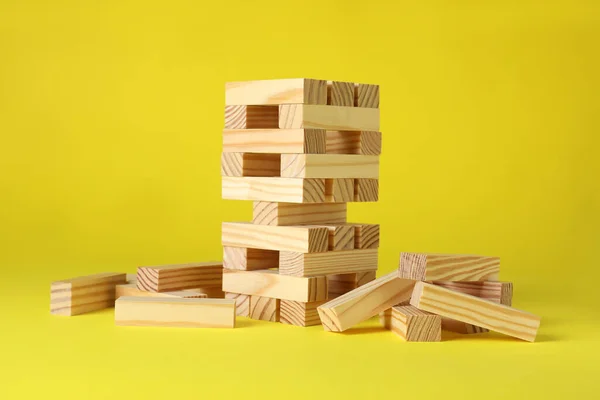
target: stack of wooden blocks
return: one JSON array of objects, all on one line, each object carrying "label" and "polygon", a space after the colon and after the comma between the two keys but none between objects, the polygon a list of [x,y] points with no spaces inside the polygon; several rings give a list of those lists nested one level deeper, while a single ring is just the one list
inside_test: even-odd
[{"label": "stack of wooden blocks", "polygon": [[236,315],[300,326],[321,324],[316,307],[375,279],[378,261],[379,224],[347,223],[348,202],[376,202],[378,198],[379,158],[381,151],[381,133],[379,129],[379,87],[375,85],[310,79],[284,79],[226,83],[225,99],[225,124],[221,162],[222,194],[223,199],[253,201],[253,218],[251,222],[223,222],[222,228],[223,262],[224,269],[223,288],[226,298],[236,300]]}]

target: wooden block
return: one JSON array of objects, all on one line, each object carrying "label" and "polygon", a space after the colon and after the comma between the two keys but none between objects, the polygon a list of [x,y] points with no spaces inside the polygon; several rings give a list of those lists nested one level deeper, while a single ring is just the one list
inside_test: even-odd
[{"label": "wooden block", "polygon": [[270,177],[222,177],[222,198],[232,200],[243,200],[296,203],[325,203],[325,179],[276,178]]},{"label": "wooden block", "polygon": [[115,324],[121,326],[145,326],[168,327],[197,328],[235,328],[235,301],[228,299],[182,298],[136,297],[126,297],[115,300]]},{"label": "wooden block", "polygon": [[50,312],[55,315],[72,316],[112,307],[114,306],[116,285],[126,283],[126,273],[108,273],[95,274],[57,281],[51,283],[50,304]]},{"label": "wooden block", "polygon": [[274,250],[268,250],[252,248],[247,248],[224,246],[223,249],[223,265],[225,269],[244,270],[260,270],[274,268],[278,268],[279,264],[279,252]]},{"label": "wooden block", "polygon": [[224,129],[277,129],[279,121],[279,106],[259,105],[230,105],[225,107],[225,118]]},{"label": "wooden block", "polygon": [[240,177],[244,176],[269,177],[275,177],[280,176],[281,162],[281,155],[277,154],[259,153],[222,153],[221,162],[221,176],[227,176]]},{"label": "wooden block", "polygon": [[328,130],[326,133],[326,138],[325,153],[330,154],[350,154],[373,155],[380,155],[382,148],[382,136],[381,132],[375,131],[346,131]]},{"label": "wooden block", "polygon": [[184,290],[168,292],[149,292],[141,290],[137,287],[137,282],[131,283],[116,285],[115,290],[115,299],[126,296],[145,297],[167,297],[190,298],[208,298],[207,294],[198,292],[191,290]]},{"label": "wooden block", "polygon": [[325,303],[325,301],[305,302],[301,302],[286,300],[281,300],[280,305],[280,322],[286,324],[305,327],[309,326],[320,325],[321,323],[317,310],[317,307]]},{"label": "wooden block", "polygon": [[387,308],[389,309],[384,310],[379,313],[379,321],[382,326],[387,329],[391,329],[392,315],[392,308]]},{"label": "wooden block", "polygon": [[471,255],[438,254],[422,253],[410,253],[402,252],[400,258],[399,277],[403,278],[427,281],[494,281],[498,280],[500,265],[500,257],[494,257]]},{"label": "wooden block", "polygon": [[284,275],[302,276],[325,275],[369,271],[373,271],[377,269],[378,259],[378,249],[368,249],[364,250],[356,250],[334,251],[307,254],[300,252],[280,251],[279,272]]},{"label": "wooden block", "polygon": [[270,250],[294,251],[304,253],[325,252],[328,248],[328,229],[323,227],[301,226],[273,226],[257,225],[250,223],[222,222],[222,245],[226,246],[256,248]]},{"label": "wooden block", "polygon": [[441,317],[421,310],[410,305],[404,306],[396,306],[392,307],[391,320],[391,330],[405,340],[411,342],[439,342],[441,339]]},{"label": "wooden block", "polygon": [[249,317],[253,319],[274,322],[278,322],[280,318],[280,301],[279,299],[263,297],[259,296],[250,296],[250,310]]},{"label": "wooden block", "polygon": [[[367,319],[372,317],[389,308],[404,301],[409,300],[416,281],[398,278],[397,273],[392,272],[324,304],[318,307],[318,312],[325,330],[330,331],[341,332]],[[373,251],[371,250],[361,250],[364,251]]]},{"label": "wooden block", "polygon": [[366,271],[364,272],[360,272],[356,274],[356,286],[359,287],[376,279],[376,271]]},{"label": "wooden block", "polygon": [[373,155],[329,154],[281,154],[281,176],[291,178],[372,178],[377,179],[379,175],[379,156]]},{"label": "wooden block", "polygon": [[364,108],[323,105],[286,104],[279,106],[279,129],[286,129],[313,128],[319,129],[336,130],[380,131],[379,120],[380,115],[378,108]]},{"label": "wooden block", "polygon": [[354,248],[359,249],[368,249],[379,248],[380,227],[379,224],[354,224]]},{"label": "wooden block", "polygon": [[323,80],[296,78],[298,79],[282,79],[227,82],[225,88],[225,103],[228,105],[261,105],[296,104],[326,104],[327,100],[327,81]]},{"label": "wooden block", "polygon": [[341,203],[352,202],[354,199],[354,180],[350,178],[339,178],[335,179],[325,179],[325,201],[335,203]]},{"label": "wooden block", "polygon": [[126,283],[136,283],[137,281],[137,274],[127,273],[126,276]]},{"label": "wooden block", "polygon": [[354,83],[350,82],[332,81],[327,82],[327,104],[337,106],[343,106],[354,107]]},{"label": "wooden block", "polygon": [[358,273],[342,274],[328,275],[328,298],[332,299],[351,291],[375,279],[376,277],[376,271],[367,271]]},{"label": "wooden block", "polygon": [[[296,153],[323,154],[326,152],[327,134],[325,130],[319,129],[225,129],[223,132],[223,152],[273,153]],[[366,147],[371,150],[376,147],[376,138],[363,139],[359,145],[362,151]],[[336,143],[343,143],[343,140],[336,140]],[[337,144],[333,147],[339,148],[342,144]],[[364,154],[359,152],[350,154]]]},{"label": "wooden block", "polygon": [[264,202],[254,202],[253,207],[253,223],[261,225],[274,225],[278,226],[301,225],[340,224],[345,223],[347,218],[347,205],[344,203],[310,203],[306,204],[288,203]]},{"label": "wooden block", "polygon": [[218,287],[209,287],[193,288],[185,289],[186,292],[193,292],[206,295],[207,298],[223,298],[225,297],[225,293],[223,292],[221,287],[220,286]]},{"label": "wooden block", "polygon": [[152,266],[138,267],[137,272],[137,287],[141,290],[151,292],[164,292],[203,287],[220,287],[222,283],[222,271],[223,267],[222,262],[215,261],[211,262],[203,262],[161,266]]},{"label": "wooden block", "polygon": [[364,178],[360,179],[354,179],[354,202],[374,202],[378,201],[379,183],[378,179],[371,179]]},{"label": "wooden block", "polygon": [[354,249],[354,225],[331,225],[329,226],[325,226],[329,232],[329,245],[328,250],[331,251],[350,250]]},{"label": "wooden block", "polygon": [[441,316],[454,319],[528,341],[534,342],[540,323],[540,317],[529,313],[487,300],[424,282],[416,282],[410,304],[422,310],[437,314]]},{"label": "wooden block", "polygon": [[355,106],[360,107],[375,108],[379,108],[379,85],[365,84],[359,84],[361,83],[355,85]]},{"label": "wooden block", "polygon": [[250,296],[244,294],[232,293],[225,293],[225,298],[230,299],[235,301],[236,311],[237,316],[245,317],[249,317],[250,309]]},{"label": "wooden block", "polygon": [[304,302],[327,300],[327,280],[325,276],[311,277],[300,277],[281,275],[276,270],[249,271],[228,270],[224,270],[223,283],[223,290],[226,292],[231,292],[257,296]]}]

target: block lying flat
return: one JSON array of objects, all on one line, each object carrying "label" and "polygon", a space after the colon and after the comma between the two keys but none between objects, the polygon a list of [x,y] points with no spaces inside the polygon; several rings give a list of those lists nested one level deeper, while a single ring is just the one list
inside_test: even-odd
[{"label": "block lying flat", "polygon": [[169,298],[151,297],[122,297],[115,301],[115,325],[128,326],[184,327],[189,328],[235,328],[235,301],[230,299]]},{"label": "block lying flat", "polygon": [[233,200],[244,200],[293,203],[321,203],[325,202],[325,179],[311,179],[291,178],[269,177],[222,177],[222,198]]},{"label": "block lying flat", "polygon": [[347,106],[351,107],[354,106],[354,83],[350,82],[334,81],[328,81],[327,84],[327,104],[332,105],[343,106]]},{"label": "block lying flat", "polygon": [[380,131],[379,120],[380,115],[378,108],[367,108],[349,107],[326,105],[315,105],[287,104],[279,106],[279,128],[284,129],[317,128],[315,129],[338,130],[375,131]]},{"label": "block lying flat", "polygon": [[250,296],[250,307],[249,316],[251,319],[267,321],[272,322],[278,322],[280,319],[280,300],[278,299],[258,296]]},{"label": "block lying flat", "polygon": [[250,298],[251,296],[243,294],[233,293],[225,293],[225,298],[230,299],[235,301],[236,309],[236,316],[249,317],[250,307]]},{"label": "block lying flat", "polygon": [[397,277],[397,271],[393,272],[359,287],[354,290],[324,304],[317,309],[324,328],[328,331],[341,332],[397,304],[409,300],[415,284],[413,280],[402,279]]},{"label": "block lying flat", "polygon": [[342,203],[351,202],[355,200],[354,191],[355,181],[358,179],[348,178],[333,178],[331,179],[325,179],[325,201],[333,203]]},{"label": "block lying flat", "polygon": [[301,302],[285,300],[281,300],[280,305],[280,322],[286,324],[305,327],[308,326],[320,325],[321,322],[316,308],[325,303],[325,301],[305,302]]},{"label": "block lying flat", "polygon": [[377,179],[379,176],[379,156],[373,155],[331,154],[281,154],[281,176],[292,178],[370,178]]},{"label": "block lying flat", "polygon": [[79,277],[53,282],[51,284],[50,307],[50,313],[57,315],[72,316],[107,308],[114,306],[115,296],[115,285],[126,283],[126,273],[101,273],[92,275]]},{"label": "block lying flat", "polygon": [[321,227],[287,226],[272,226],[256,225],[249,223],[224,222],[222,225],[222,245],[225,246],[255,248],[270,250],[295,251],[304,253],[323,252],[328,250],[328,238],[329,234],[327,228]]},{"label": "block lying flat", "polygon": [[404,306],[394,306],[391,310],[391,314],[390,329],[405,340],[411,342],[440,342],[442,326],[440,316],[423,311],[411,305]]},{"label": "block lying flat", "polygon": [[226,292],[231,292],[257,296],[304,302],[327,300],[327,279],[325,276],[311,277],[299,277],[280,275],[276,270],[254,271],[224,270],[223,283],[223,290]]},{"label": "block lying flat", "polygon": [[223,265],[225,269],[246,270],[260,270],[274,268],[278,268],[279,264],[279,252],[274,250],[269,250],[250,248],[223,246]]},{"label": "block lying flat", "polygon": [[358,107],[362,107],[379,108],[379,85],[369,84],[365,84],[357,83],[355,89],[355,105]]},{"label": "block lying flat", "polygon": [[535,315],[500,304],[424,282],[417,282],[410,300],[410,304],[422,310],[437,314],[444,317],[450,318],[528,341],[534,342],[540,323],[540,317]]},{"label": "block lying flat", "polygon": [[341,224],[337,225],[329,225],[325,226],[329,232],[329,245],[328,250],[333,251],[350,250],[354,249],[354,234],[355,230],[353,225]]},{"label": "block lying flat", "polygon": [[379,183],[378,179],[364,178],[359,178],[354,180],[354,185],[353,202],[374,202],[378,201],[379,187]]},{"label": "block lying flat", "polygon": [[500,267],[500,257],[494,257],[471,255],[441,254],[417,253],[408,253],[402,252],[400,258],[399,277],[403,278],[427,281],[497,281]]},{"label": "block lying flat", "polygon": [[342,224],[346,222],[347,216],[347,205],[344,203],[326,203],[304,204],[287,203],[265,202],[254,202],[253,207],[253,224],[266,225],[279,225],[283,226],[290,225],[308,225],[331,224]]},{"label": "block lying flat", "polygon": [[370,249],[379,248],[380,236],[380,228],[379,224],[353,224],[355,230],[354,235],[354,248],[359,249]]},{"label": "block lying flat", "polygon": [[[223,152],[273,153],[279,154],[284,153],[295,153],[324,154],[326,150],[326,131],[321,129],[225,129],[223,132]],[[367,137],[351,148],[372,149],[376,147],[376,139],[371,137]],[[351,141],[349,139],[344,142],[342,138],[335,141],[335,148],[340,148],[342,144]]]},{"label": "block lying flat", "polygon": [[185,290],[166,292],[150,292],[141,290],[137,287],[137,283],[129,283],[125,284],[120,284],[115,287],[115,298],[126,297],[126,296],[133,297],[167,297],[190,298],[208,298],[207,294],[203,293],[196,292],[192,290]]},{"label": "block lying flat", "polygon": [[307,254],[300,252],[280,251],[279,270],[281,275],[304,276],[337,274],[357,272],[374,271],[377,269],[378,261],[378,249],[372,249],[358,250],[333,251]]},{"label": "block lying flat", "polygon": [[222,262],[214,261],[210,262],[205,262],[158,266],[150,266],[138,267],[137,272],[137,287],[141,290],[151,292],[165,292],[203,287],[220,287],[222,283],[222,272],[223,266]]},{"label": "block lying flat", "polygon": [[382,133],[377,131],[349,131],[327,130],[325,137],[325,149],[322,153],[331,154],[351,154],[374,155],[380,155],[382,148]]},{"label": "block lying flat", "polygon": [[293,79],[284,79],[262,80],[231,82],[227,82],[225,86],[225,103],[228,105],[242,105],[297,104],[327,104],[327,81],[322,80],[299,78]]}]

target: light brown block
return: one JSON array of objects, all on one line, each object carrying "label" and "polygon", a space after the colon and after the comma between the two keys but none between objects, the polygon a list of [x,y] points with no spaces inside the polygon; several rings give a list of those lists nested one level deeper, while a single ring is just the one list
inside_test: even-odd
[{"label": "light brown block", "polygon": [[225,118],[224,129],[277,129],[279,121],[279,106],[259,105],[230,105],[225,107]]},{"label": "light brown block", "polygon": [[356,273],[356,286],[359,287],[376,279],[376,271],[366,271],[364,272],[360,272]]},{"label": "light brown block", "polygon": [[203,287],[220,287],[222,283],[222,274],[223,266],[222,262],[214,261],[210,262],[205,262],[158,266],[152,266],[138,267],[137,272],[137,287],[141,290],[151,292],[165,292]]},{"label": "light brown block", "polygon": [[325,179],[312,179],[290,178],[268,177],[222,177],[222,198],[232,200],[242,200],[295,203],[323,203],[326,201],[325,196]]},{"label": "light brown block", "polygon": [[[326,151],[327,135],[325,130],[319,129],[225,129],[223,132],[223,152],[271,153],[295,153],[324,154]],[[361,141],[359,147],[363,148],[374,149],[376,146],[376,139],[371,138]],[[335,142],[338,143],[344,143],[342,139]],[[341,144],[335,146],[340,148]],[[364,154],[358,152],[354,154]]]},{"label": "light brown block", "polygon": [[207,298],[224,298],[225,294],[222,290],[220,286],[218,287],[209,287],[193,288],[185,289],[186,292],[193,292],[206,295]]},{"label": "light brown block", "polygon": [[361,83],[355,85],[355,106],[360,107],[375,108],[379,108],[379,85],[367,84],[359,84]]},{"label": "light brown block", "polygon": [[380,227],[379,224],[354,224],[354,248],[359,249],[368,249],[379,248]]},{"label": "light brown block", "polygon": [[207,294],[198,292],[191,290],[184,290],[168,292],[151,292],[140,290],[137,286],[137,282],[124,284],[116,285],[115,290],[115,298],[126,297],[126,296],[133,297],[167,297],[190,298],[208,298]]},{"label": "light brown block", "polygon": [[327,105],[316,105],[286,104],[279,106],[279,128],[284,129],[315,128],[315,129],[338,130],[376,131],[380,131],[379,120],[379,108],[367,108],[347,107]]},{"label": "light brown block", "polygon": [[332,299],[351,291],[375,279],[376,271],[363,272],[346,274],[327,275],[328,283],[328,299]]},{"label": "light brown block", "polygon": [[331,154],[281,154],[281,176],[292,178],[372,178],[377,179],[379,175],[379,156],[373,155]]},{"label": "light brown block", "polygon": [[439,342],[441,339],[441,317],[421,310],[410,305],[404,306],[396,306],[392,307],[391,318],[391,330],[405,340],[411,342]]},{"label": "light brown block", "polygon": [[266,105],[291,104],[327,104],[327,81],[313,79],[295,78],[293,79],[281,79],[227,82],[225,86],[225,103],[228,105]]},{"label": "light brown block", "polygon": [[114,306],[116,285],[126,283],[126,273],[114,273],[110,272],[72,278],[51,283],[50,304],[50,312],[55,315],[72,316],[86,313]]},{"label": "light brown block", "polygon": [[257,248],[269,250],[294,251],[305,253],[324,252],[328,250],[328,229],[323,227],[301,226],[269,226],[240,222],[222,222],[222,246]]},{"label": "light brown block", "polygon": [[378,179],[372,179],[363,178],[359,179],[354,179],[354,202],[374,202],[378,201],[379,185]]},{"label": "light brown block", "polygon": [[424,282],[416,282],[410,304],[422,310],[488,329],[527,341],[534,342],[540,323],[540,317],[507,306]]},{"label": "light brown block", "polygon": [[115,301],[115,324],[121,326],[144,326],[167,327],[196,328],[235,328],[235,301],[226,299],[178,298],[143,297],[121,297]]},{"label": "light brown block", "polygon": [[327,84],[327,105],[354,107],[354,83],[350,82],[334,81],[329,81]]},{"label": "light brown block", "polygon": [[341,332],[393,306],[409,299],[416,281],[398,278],[396,272],[392,272],[324,304],[318,307],[318,312],[325,330],[330,331]]},{"label": "light brown block", "polygon": [[325,179],[325,201],[330,202],[337,203],[341,203],[352,202],[354,199],[353,189],[354,184],[354,180],[350,178],[339,178],[335,179]]},{"label": "light brown block", "polygon": [[325,276],[305,277],[300,277],[281,275],[275,270],[250,271],[228,270],[224,270],[223,281],[223,290],[226,292],[231,292],[257,296],[305,302],[319,301],[327,299],[327,280]]},{"label": "light brown block", "polygon": [[222,153],[221,162],[221,176],[246,177],[250,176],[261,177],[276,177],[280,176],[281,160],[281,155],[277,154],[259,153]]},{"label": "light brown block", "polygon": [[249,317],[253,319],[274,322],[278,322],[280,319],[280,301],[279,299],[263,297],[259,296],[250,296],[250,310]]},{"label": "light brown block", "polygon": [[500,265],[500,258],[476,255],[439,254],[421,253],[410,253],[402,252],[400,258],[399,277],[418,280],[429,281],[494,281],[498,280]]},{"label": "light brown block", "polygon": [[280,305],[280,322],[286,324],[307,327],[307,326],[320,325],[321,323],[317,310],[317,307],[325,303],[325,301],[307,302],[301,302],[285,300],[281,300]]},{"label": "light brown block", "polygon": [[392,308],[387,308],[389,309],[384,310],[379,313],[379,321],[382,326],[386,329],[391,329],[392,317]]},{"label": "light brown block", "polygon": [[254,202],[253,207],[253,223],[261,225],[274,225],[278,226],[301,225],[340,224],[345,223],[347,218],[347,205],[344,203],[311,203],[307,204],[287,203],[265,202]]},{"label": "light brown block", "polygon": [[325,226],[329,232],[329,245],[328,250],[331,251],[350,250],[354,249],[354,225],[331,225]]},{"label": "light brown block", "polygon": [[380,155],[382,148],[382,136],[381,132],[375,131],[346,131],[328,130],[326,133],[326,138],[325,153],[330,154],[351,154],[374,155]]},{"label": "light brown block", "polygon": [[223,265],[225,269],[244,270],[258,270],[274,268],[278,268],[279,262],[279,252],[275,250],[269,250],[250,248],[223,246]]},{"label": "light brown block", "polygon": [[306,254],[308,253],[284,251],[280,251],[279,272],[284,275],[303,276],[340,274],[346,273],[370,271],[377,271],[378,257],[378,249],[367,249],[363,250],[356,250],[334,251]]},{"label": "light brown block", "polygon": [[235,300],[236,312],[237,316],[245,317],[249,317],[250,309],[250,296],[244,294],[232,293],[225,293],[225,299]]}]

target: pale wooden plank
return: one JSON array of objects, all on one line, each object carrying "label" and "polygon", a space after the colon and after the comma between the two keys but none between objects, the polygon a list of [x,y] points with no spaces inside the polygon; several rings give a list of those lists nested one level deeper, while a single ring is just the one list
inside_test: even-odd
[{"label": "pale wooden plank", "polygon": [[354,191],[354,179],[350,178],[336,178],[332,179],[325,179],[325,201],[335,203],[344,203],[351,202],[355,200]]},{"label": "pale wooden plank", "polygon": [[143,266],[137,268],[137,286],[140,290],[152,292],[162,292],[189,289],[204,287],[220,287],[222,283],[222,277],[223,263],[219,261],[212,261],[208,262],[203,262],[158,266]]},{"label": "pale wooden plank", "polygon": [[357,83],[359,84],[355,84],[355,106],[360,107],[379,108],[379,100],[380,94],[379,85]]},{"label": "pale wooden plank", "polygon": [[[223,129],[223,152],[269,153],[298,153],[323,154],[326,152],[327,134],[325,130],[319,129]],[[357,147],[360,147],[361,151],[373,151],[377,145],[377,138],[367,137],[361,140]],[[336,138],[334,148],[340,148],[343,140]]]},{"label": "pale wooden plank", "polygon": [[374,155],[380,155],[382,150],[382,136],[381,132],[375,131],[350,131],[326,130],[325,149],[324,153],[329,154],[351,154]]},{"label": "pale wooden plank", "polygon": [[348,107],[325,105],[314,105],[288,104],[279,106],[279,128],[284,129],[314,128],[318,129],[337,130],[379,131],[379,108],[368,108]]},{"label": "pale wooden plank", "polygon": [[280,176],[292,178],[368,178],[377,179],[379,176],[379,156],[372,155],[330,154],[281,154],[281,172]]},{"label": "pale wooden plank", "polygon": [[328,248],[328,238],[329,234],[327,228],[322,227],[300,226],[274,226],[256,225],[251,223],[235,222],[222,222],[222,246],[257,248],[271,250],[292,251],[306,253],[325,252]]},{"label": "pale wooden plank", "polygon": [[253,223],[261,225],[282,225],[280,226],[298,225],[342,224],[346,222],[347,216],[347,204],[343,203],[287,203],[265,202],[254,202],[253,207]]},{"label": "pale wooden plank", "polygon": [[221,158],[221,175],[233,177],[246,177],[250,176],[261,177],[276,177],[280,176],[281,162],[281,155],[277,154],[261,153],[222,153]]},{"label": "pale wooden plank", "polygon": [[279,252],[275,250],[270,250],[250,248],[223,246],[223,265],[225,269],[246,270],[258,270],[274,268],[278,268],[279,264]]},{"label": "pale wooden plank", "polygon": [[354,107],[354,83],[350,82],[336,81],[327,81],[327,104],[337,106],[345,106]]},{"label": "pale wooden plank", "polygon": [[378,258],[378,249],[370,249],[358,250],[335,251],[331,251],[318,253],[309,253],[286,251],[280,251],[279,270],[280,274],[296,276],[305,276],[339,274],[357,272],[372,271],[377,270]]},{"label": "pale wooden plank", "polygon": [[379,224],[353,224],[354,228],[354,248],[359,249],[368,249],[379,248],[380,228]]},{"label": "pale wooden plank", "polygon": [[133,297],[131,296],[140,297],[167,297],[190,298],[206,298],[208,297],[206,293],[201,293],[191,290],[183,290],[167,292],[151,292],[140,290],[137,286],[137,282],[129,283],[116,285],[115,290],[115,298],[126,297],[126,296]]},{"label": "pale wooden plank", "polygon": [[222,177],[222,198],[232,200],[268,201],[273,202],[304,203],[325,203],[325,179],[312,179],[260,177]]},{"label": "pale wooden plank", "polygon": [[293,104],[326,104],[327,100],[327,81],[323,80],[300,78],[294,78],[290,79],[276,79],[245,81],[227,82],[225,85],[225,103],[228,105],[264,105]]},{"label": "pale wooden plank", "polygon": [[249,316],[251,319],[267,321],[272,322],[278,322],[280,319],[280,300],[278,299],[258,296],[250,296],[250,311]]},{"label": "pale wooden plank", "polygon": [[250,309],[250,296],[244,294],[232,293],[225,293],[225,299],[235,300],[236,312],[236,316],[249,317]]},{"label": "pale wooden plank", "polygon": [[354,179],[353,201],[358,202],[377,202],[379,199],[379,179],[363,178]]},{"label": "pale wooden plank", "polygon": [[252,105],[248,106],[244,105],[230,105],[225,107],[224,129],[274,129],[278,128],[279,120],[279,106]]},{"label": "pale wooden plank", "polygon": [[429,281],[494,281],[498,280],[500,265],[500,258],[487,256],[475,255],[444,254],[422,253],[414,253],[402,252],[400,258],[399,277],[410,279]]}]

